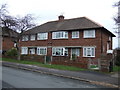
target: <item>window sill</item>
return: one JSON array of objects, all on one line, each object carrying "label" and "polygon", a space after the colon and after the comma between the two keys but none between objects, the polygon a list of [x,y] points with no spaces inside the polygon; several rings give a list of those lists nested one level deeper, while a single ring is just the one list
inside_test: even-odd
[{"label": "window sill", "polygon": [[24,42],[30,41],[28,40],[26,41],[21,41]]},{"label": "window sill", "polygon": [[88,58],[94,57],[96,56],[82,56]]},{"label": "window sill", "polygon": [[57,40],[62,40],[63,39],[64,40],[69,38],[53,38],[51,39],[55,40],[59,39]]},{"label": "window sill", "polygon": [[85,39],[95,39],[97,37],[82,37]]},{"label": "window sill", "polygon": [[79,39],[79,37],[75,37],[73,38],[72,36],[72,39]]},{"label": "window sill", "polygon": [[38,41],[42,41],[47,40],[49,39],[42,39],[40,40],[36,40]]},{"label": "window sill", "polygon": [[46,56],[48,54],[38,54],[36,55],[42,56]]}]

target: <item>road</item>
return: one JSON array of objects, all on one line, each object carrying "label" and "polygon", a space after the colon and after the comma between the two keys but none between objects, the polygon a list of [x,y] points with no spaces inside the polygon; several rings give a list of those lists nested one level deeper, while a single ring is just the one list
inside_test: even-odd
[{"label": "road", "polygon": [[2,82],[3,88],[104,88],[103,86],[93,85],[89,83],[76,80],[60,77],[55,76],[51,75],[48,75],[40,73],[29,71],[13,68],[7,67],[2,67]]}]

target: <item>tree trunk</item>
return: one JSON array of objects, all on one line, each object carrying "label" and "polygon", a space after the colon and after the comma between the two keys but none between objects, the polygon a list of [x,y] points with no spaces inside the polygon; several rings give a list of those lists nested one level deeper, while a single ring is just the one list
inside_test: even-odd
[{"label": "tree trunk", "polygon": [[16,43],[17,51],[18,57],[17,55],[17,60],[21,60],[21,56],[20,49],[20,39],[18,39]]},{"label": "tree trunk", "polygon": [[20,48],[19,46],[17,51],[18,53],[18,55],[17,60],[21,60]]}]

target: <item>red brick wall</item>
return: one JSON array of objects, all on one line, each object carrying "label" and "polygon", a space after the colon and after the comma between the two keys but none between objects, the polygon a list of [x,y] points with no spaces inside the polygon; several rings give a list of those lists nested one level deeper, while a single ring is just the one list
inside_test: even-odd
[{"label": "red brick wall", "polygon": [[[107,47],[107,42],[109,39],[109,34],[105,32],[104,31],[104,30],[97,29],[96,32],[96,37],[94,38],[83,38],[83,30],[80,30],[80,34],[79,32],[80,37],[77,39],[72,39],[72,31],[69,31],[68,37],[70,38],[66,39],[52,39],[52,32],[49,32],[48,35],[48,39],[46,40],[41,40],[31,41],[27,41],[21,42],[21,46],[44,46],[49,47],[47,50],[48,57],[49,56],[53,55],[52,54],[52,48],[50,47],[58,46],[82,46],[80,49],[80,55],[77,59],[77,63],[80,62],[87,64],[85,63],[87,63],[89,58],[85,57],[83,57],[83,49],[82,47],[87,46],[93,46],[97,47],[95,49],[95,57],[91,57],[91,59],[97,59],[101,57],[101,53],[104,53],[102,52],[106,53]],[[53,60],[54,62],[52,63],[57,64],[65,64],[66,59],[69,59],[70,60],[71,49],[69,49],[69,58],[61,57],[60,58],[58,57],[53,56]],[[110,47],[112,50],[112,41],[109,43],[111,43]],[[59,58],[60,60],[56,62],[56,60],[58,60]],[[74,61],[70,61],[68,62],[72,62]],[[62,60],[64,61],[61,61]]]},{"label": "red brick wall", "polygon": [[[52,39],[52,35],[51,31],[48,35],[48,39],[46,40],[41,40],[31,41],[27,41],[21,42],[21,46],[54,46],[52,47],[57,46],[96,46],[96,57],[100,56],[101,52],[102,52],[101,49],[102,51],[101,45],[101,43],[104,48],[104,52],[106,52],[107,46],[107,41],[109,40],[109,36],[106,32],[102,32],[102,39],[101,36],[101,30],[96,30],[96,38],[83,38],[83,32],[81,29],[80,34],[80,38],[78,39],[72,39],[71,36],[71,30],[69,33],[69,38],[67,39]],[[111,47],[109,48],[112,48],[112,40],[111,43]],[[82,51],[81,54],[82,56]]]},{"label": "red brick wall", "polygon": [[14,48],[14,43],[10,37],[4,37],[2,41],[2,50],[8,50],[12,48],[13,46]]}]

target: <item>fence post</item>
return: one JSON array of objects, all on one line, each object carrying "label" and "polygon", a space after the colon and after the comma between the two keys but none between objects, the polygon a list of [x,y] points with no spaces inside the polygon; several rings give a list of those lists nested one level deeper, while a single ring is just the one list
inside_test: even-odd
[{"label": "fence post", "polygon": [[88,69],[90,69],[91,59],[89,57],[88,62]]},{"label": "fence post", "polygon": [[46,56],[44,56],[44,64],[46,64]]},{"label": "fence post", "polygon": [[100,59],[98,59],[98,64],[99,70],[101,70],[101,66]]}]

